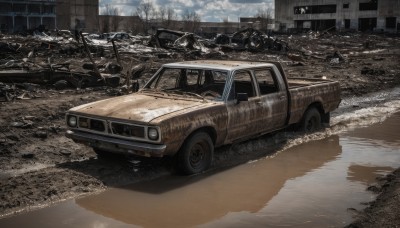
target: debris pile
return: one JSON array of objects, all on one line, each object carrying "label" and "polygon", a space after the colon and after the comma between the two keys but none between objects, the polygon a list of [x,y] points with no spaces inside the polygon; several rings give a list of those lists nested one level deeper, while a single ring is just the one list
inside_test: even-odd
[{"label": "debris pile", "polygon": [[[371,76],[397,83],[398,67],[388,69],[374,64],[382,65],[398,55],[398,49],[400,41],[398,37],[389,37],[356,33],[348,33],[310,32],[298,35],[277,35],[267,34],[252,28],[247,28],[232,34],[219,34],[212,39],[207,39],[192,33],[165,29],[160,29],[152,36],[133,35],[121,32],[106,34],[78,34],[77,38],[69,31],[60,30],[50,33],[38,32],[26,37],[11,35],[3,35],[0,44],[0,83],[0,97],[6,101],[29,98],[28,94],[21,90],[21,83],[29,83],[59,90],[70,88],[105,87],[113,94],[122,94],[136,91],[143,82],[155,72],[162,63],[193,59],[229,59],[252,60],[272,60],[282,62],[291,67],[296,67],[296,70],[290,70],[292,76],[301,77],[324,77],[341,81],[345,89],[353,85],[348,84],[349,79],[356,81],[364,80],[363,76],[376,80]],[[327,72],[328,68],[337,70],[333,72]],[[345,69],[349,71],[337,73]],[[302,70],[301,66],[308,67]]]}]

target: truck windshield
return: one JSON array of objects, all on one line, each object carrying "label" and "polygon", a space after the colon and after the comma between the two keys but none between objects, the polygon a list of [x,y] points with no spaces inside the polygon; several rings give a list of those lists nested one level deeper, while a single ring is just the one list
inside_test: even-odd
[{"label": "truck windshield", "polygon": [[188,96],[197,97],[202,99],[217,100],[221,100],[223,95],[226,80],[228,73],[223,71],[218,71],[199,69],[173,68],[163,68],[159,74],[152,78],[150,82],[146,85],[145,90],[153,90],[160,91],[171,94],[175,94],[179,96]]}]

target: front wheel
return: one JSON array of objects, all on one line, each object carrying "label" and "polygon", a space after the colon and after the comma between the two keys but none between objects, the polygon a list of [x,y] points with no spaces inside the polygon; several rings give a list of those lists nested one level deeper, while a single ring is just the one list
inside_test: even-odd
[{"label": "front wheel", "polygon": [[321,116],[319,111],[314,107],[307,110],[302,120],[300,127],[300,131],[307,133],[311,133],[321,129]]},{"label": "front wheel", "polygon": [[188,175],[195,174],[202,172],[208,169],[212,163],[214,148],[213,142],[208,134],[204,132],[197,132],[187,139],[181,149],[178,153],[178,158],[177,156],[178,162],[178,167],[181,172]]}]

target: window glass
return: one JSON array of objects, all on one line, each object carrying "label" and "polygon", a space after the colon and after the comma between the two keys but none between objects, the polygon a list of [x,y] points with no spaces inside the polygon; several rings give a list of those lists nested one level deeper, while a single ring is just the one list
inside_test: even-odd
[{"label": "window glass", "polygon": [[237,93],[247,93],[248,97],[252,97],[256,96],[256,93],[253,86],[251,74],[249,71],[239,71],[235,73],[230,96],[229,95],[229,99],[231,99],[236,96]]},{"label": "window glass", "polygon": [[210,98],[210,96],[217,100],[221,99],[224,91],[227,76],[227,72],[219,71],[205,70],[204,73],[204,77],[202,77],[201,76],[198,90],[197,90],[200,95],[206,98]]},{"label": "window glass", "polygon": [[378,6],[378,0],[370,0],[370,1],[363,3],[359,3],[359,10],[362,11],[377,10]]},{"label": "window glass", "polygon": [[217,71],[198,69],[190,69],[182,68],[184,69],[172,68],[164,68],[145,88],[159,90],[179,96],[194,97],[213,100],[221,100],[224,90],[228,73],[223,71]]},{"label": "window glass", "polygon": [[166,68],[168,69],[164,69],[160,74],[159,77],[154,80],[149,86],[149,88],[163,90],[172,89],[176,88],[178,83],[178,79],[180,75],[182,70],[180,69],[176,69]]},{"label": "window glass", "polygon": [[201,85],[202,75],[202,70],[193,69],[189,69],[188,71],[187,69],[187,75],[186,73],[187,81],[187,85],[189,86],[193,86],[198,84],[198,81]]},{"label": "window glass", "polygon": [[213,74],[214,81],[224,82],[226,81],[227,73],[225,72],[218,71],[214,71]]},{"label": "window glass", "polygon": [[275,80],[275,78],[271,69],[267,68],[265,69],[259,69],[254,71],[255,75],[256,78],[260,88],[260,92],[262,95],[265,94],[273,93],[278,91],[277,84]]},{"label": "window glass", "polygon": [[294,7],[294,14],[315,14],[332,13],[336,13],[336,4],[330,4],[328,5],[316,5],[298,6]]},{"label": "window glass", "polygon": [[396,28],[396,17],[387,17],[386,20],[386,28]]}]

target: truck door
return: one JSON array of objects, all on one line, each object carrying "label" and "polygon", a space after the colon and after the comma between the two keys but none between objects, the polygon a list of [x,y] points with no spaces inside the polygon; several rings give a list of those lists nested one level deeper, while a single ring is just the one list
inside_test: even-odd
[{"label": "truck door", "polygon": [[270,68],[260,68],[253,71],[259,91],[260,97],[257,108],[258,112],[258,131],[263,132],[268,132],[279,129],[284,127],[287,116],[288,110],[288,95],[284,86],[285,85],[282,79],[281,75],[276,75],[274,70]]},{"label": "truck door", "polygon": [[[252,74],[250,70],[243,70],[234,72],[231,88],[229,95],[227,104],[228,120],[228,124],[226,142],[231,142],[237,139],[257,134],[259,121],[258,120],[258,114],[260,106],[259,103],[259,97],[257,97],[257,91]],[[248,101],[243,101],[239,103],[236,102],[236,95],[239,93],[247,93]]]}]

